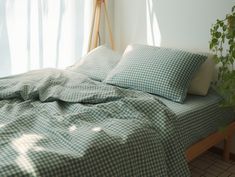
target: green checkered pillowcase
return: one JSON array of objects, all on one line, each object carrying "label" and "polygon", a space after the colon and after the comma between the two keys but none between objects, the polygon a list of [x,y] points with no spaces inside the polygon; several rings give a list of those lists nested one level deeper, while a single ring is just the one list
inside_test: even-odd
[{"label": "green checkered pillowcase", "polygon": [[122,55],[105,46],[100,46],[90,52],[85,56],[83,57],[81,61],[70,67],[67,69],[69,70],[83,74],[87,75],[90,78],[99,81],[103,81],[111,70],[115,67]]},{"label": "green checkered pillowcase", "polygon": [[110,72],[105,81],[106,83],[119,86],[121,87],[130,88],[143,91],[162,96],[169,99],[173,101],[182,103],[186,97],[188,88],[193,75],[204,61],[206,60],[206,57],[198,54],[195,54],[176,49],[162,48],[150,46],[140,45],[131,45],[127,47],[121,60],[117,66]]}]

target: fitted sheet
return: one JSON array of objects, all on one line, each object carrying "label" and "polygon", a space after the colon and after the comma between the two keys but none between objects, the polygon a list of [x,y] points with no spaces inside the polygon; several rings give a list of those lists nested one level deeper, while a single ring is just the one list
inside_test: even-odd
[{"label": "fitted sheet", "polygon": [[227,124],[235,120],[231,109],[227,109],[219,107],[219,103],[221,99],[219,95],[214,91],[210,90],[207,96],[188,95],[186,101],[182,104],[173,102],[160,97],[158,98],[175,113],[177,117],[177,121],[182,137],[182,143],[185,149],[186,149],[191,145],[206,137],[215,131],[223,129]]}]

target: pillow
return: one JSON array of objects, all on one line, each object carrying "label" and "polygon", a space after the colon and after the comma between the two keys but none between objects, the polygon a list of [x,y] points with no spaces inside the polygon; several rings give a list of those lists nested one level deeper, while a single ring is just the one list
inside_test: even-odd
[{"label": "pillow", "polygon": [[205,61],[206,57],[198,54],[195,54],[180,50],[141,45],[129,45],[125,51],[122,58],[117,66],[110,72],[105,81],[106,83],[119,86],[121,87],[130,88],[143,91],[162,96],[171,100],[182,103],[186,97],[189,85],[193,75],[204,61]]},{"label": "pillow", "polygon": [[190,86],[188,92],[190,94],[205,96],[207,95],[211,82],[212,82],[215,70],[215,64],[213,60],[212,61],[213,55],[208,55],[208,57],[206,61],[201,65],[199,69],[193,77],[193,78],[190,83]]},{"label": "pillow", "polygon": [[105,46],[100,46],[90,52],[85,56],[83,57],[81,61],[70,67],[68,69],[72,71],[87,75],[89,77],[94,80],[101,81],[103,81],[106,77],[109,72],[115,67],[121,57],[121,54],[118,53]]}]

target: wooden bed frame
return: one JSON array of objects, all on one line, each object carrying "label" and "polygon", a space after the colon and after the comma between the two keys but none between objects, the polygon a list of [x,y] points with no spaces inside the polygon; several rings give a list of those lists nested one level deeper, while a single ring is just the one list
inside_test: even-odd
[{"label": "wooden bed frame", "polygon": [[222,141],[224,141],[223,158],[225,161],[229,161],[230,160],[230,156],[232,140],[235,134],[235,122],[229,124],[225,130],[226,131],[218,131],[210,135],[206,138],[205,138],[189,147],[186,151],[186,155],[188,162],[192,161],[192,160],[200,155],[209,149]]}]

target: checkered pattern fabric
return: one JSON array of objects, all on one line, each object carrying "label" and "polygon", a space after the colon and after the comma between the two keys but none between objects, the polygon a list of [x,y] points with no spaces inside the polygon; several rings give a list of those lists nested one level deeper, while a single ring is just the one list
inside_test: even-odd
[{"label": "checkered pattern fabric", "polygon": [[202,139],[206,137],[212,133],[221,129],[231,122],[235,120],[234,113],[233,109],[229,109],[221,108],[219,105],[221,98],[214,90],[210,90],[207,96],[203,97],[202,96],[188,95],[184,103],[185,104],[176,103],[160,97],[158,97],[164,104],[176,114],[177,118],[177,123],[181,133],[182,143],[186,149],[191,145]]},{"label": "checkered pattern fabric", "polygon": [[179,139],[180,135],[176,123],[176,117],[168,108],[152,95],[138,91],[124,89],[108,85],[88,79],[85,75],[67,71],[53,70],[47,70],[35,71],[22,75],[0,79],[0,176],[8,177],[35,176],[45,177],[58,176],[70,176],[157,176],[166,177],[170,176],[179,177],[186,177],[190,176],[189,170],[184,155],[184,151]]},{"label": "checkered pattern fabric", "polygon": [[174,49],[163,48],[141,45],[131,45],[127,47],[127,48],[122,58],[116,67],[108,76],[105,81],[107,83],[118,86],[127,88],[131,88],[151,93],[162,96],[171,100],[178,102],[183,102],[186,96],[189,85],[193,75],[204,61],[206,60],[206,57],[201,55]]},{"label": "checkered pattern fabric", "polygon": [[115,52],[109,48],[105,46],[101,46],[93,50],[81,59],[82,60],[67,69],[69,70],[77,72],[84,74],[88,76],[92,79],[99,81],[103,81],[111,70],[115,67],[121,57],[121,56],[119,53]]}]

